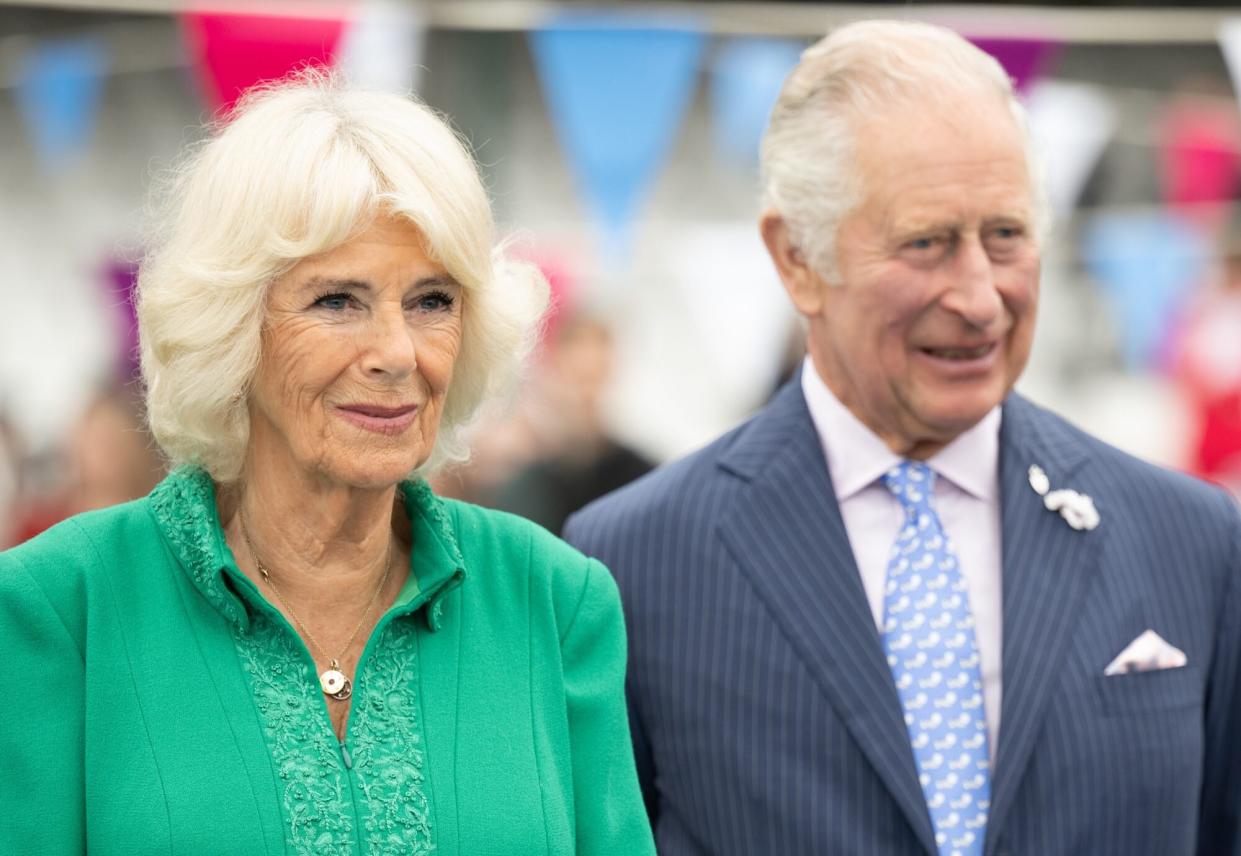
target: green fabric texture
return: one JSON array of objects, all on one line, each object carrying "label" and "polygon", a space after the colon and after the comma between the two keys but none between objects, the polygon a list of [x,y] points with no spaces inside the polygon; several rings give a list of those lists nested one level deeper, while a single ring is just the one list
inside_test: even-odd
[{"label": "green fabric texture", "polygon": [[0,768],[3,772],[0,853],[9,854],[363,854],[654,854],[653,844],[637,785],[624,706],[625,639],[617,588],[606,569],[540,528],[517,517],[435,497],[422,481],[400,486],[413,539],[410,580],[370,637],[357,672],[345,745],[335,739],[309,653],[289,625],[238,569],[219,526],[213,484],[203,471],[182,467],[142,500],[74,518],[0,556],[0,657],[19,688],[0,703]]}]

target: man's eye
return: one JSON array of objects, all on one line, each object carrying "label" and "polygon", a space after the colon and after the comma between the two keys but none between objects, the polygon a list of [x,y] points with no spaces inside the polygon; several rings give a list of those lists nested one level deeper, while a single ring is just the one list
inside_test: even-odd
[{"label": "man's eye", "polygon": [[989,232],[985,240],[986,247],[994,258],[1006,258],[1020,251],[1025,245],[1026,231],[1019,226],[1001,226],[993,229]]},{"label": "man's eye", "polygon": [[344,293],[331,293],[320,296],[314,301],[314,305],[333,311],[340,311],[348,308],[351,300],[351,296]]},{"label": "man's eye", "polygon": [[944,237],[936,235],[931,235],[912,239],[906,242],[902,248],[907,252],[911,252],[917,254],[926,254],[940,250],[944,244]]}]

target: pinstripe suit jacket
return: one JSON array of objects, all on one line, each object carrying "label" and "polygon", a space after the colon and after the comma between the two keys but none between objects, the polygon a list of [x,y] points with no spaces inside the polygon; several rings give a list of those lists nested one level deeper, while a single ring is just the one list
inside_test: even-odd
[{"label": "pinstripe suit jacket", "polygon": [[[845,854],[856,856],[936,853],[899,702],[836,503],[820,445],[800,390],[794,381],[754,418],[705,449],[589,506],[566,524],[567,539],[612,567],[621,588],[630,636],[629,698],[638,766],[661,854]],[[1231,500],[1216,489],[1130,458],[1014,394],[1005,402],[1000,451],[1003,560],[1003,700],[986,853],[1040,856],[1221,856],[1241,853],[1241,521]],[[1104,667],[1148,627],[1188,654],[1188,667],[1104,678]],[[1093,497],[1103,522],[1093,531],[1074,531],[1030,489],[1026,471],[1040,464],[1056,488],[1070,487]]]}]

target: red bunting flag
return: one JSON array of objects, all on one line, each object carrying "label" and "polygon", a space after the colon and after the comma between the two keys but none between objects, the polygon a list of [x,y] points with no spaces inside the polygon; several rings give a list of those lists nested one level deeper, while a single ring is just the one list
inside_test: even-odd
[{"label": "red bunting flag", "polygon": [[280,6],[281,12],[242,12],[192,11],[182,14],[183,25],[204,89],[216,108],[230,109],[246,89],[260,82],[282,78],[293,70],[309,66],[327,67],[334,64],[336,51],[350,15],[351,6],[326,6],[317,4],[298,14]]}]

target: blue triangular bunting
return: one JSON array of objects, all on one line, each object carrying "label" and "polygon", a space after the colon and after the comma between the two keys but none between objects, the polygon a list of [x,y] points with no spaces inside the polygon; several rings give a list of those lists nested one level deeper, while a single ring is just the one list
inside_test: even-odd
[{"label": "blue triangular bunting", "polygon": [[91,37],[43,42],[35,46],[24,58],[18,71],[16,96],[19,110],[32,137],[40,160],[49,167],[56,167],[81,150],[91,136],[98,110],[104,74],[108,64],[108,56],[102,44]]},{"label": "blue triangular bunting", "polygon": [[1120,334],[1119,344],[1126,367],[1133,372],[1156,368],[1172,321],[1186,296],[1204,277],[1210,255],[1209,243],[1193,224],[1172,214],[1161,212],[1126,213],[1098,215],[1084,231],[1082,253],[1088,271],[1100,286]]},{"label": "blue triangular bunting", "polygon": [[711,103],[714,137],[717,150],[730,159],[746,166],[757,164],[761,138],[784,81],[799,59],[804,46],[800,41],[754,37],[729,39],[715,54],[711,64]]},{"label": "blue triangular bunting", "polygon": [[629,228],[647,189],[666,158],[694,92],[705,37],[693,19],[654,19],[620,14],[581,12],[556,15],[530,35],[534,58],[560,143],[592,208],[605,227],[612,255],[625,254]]}]

